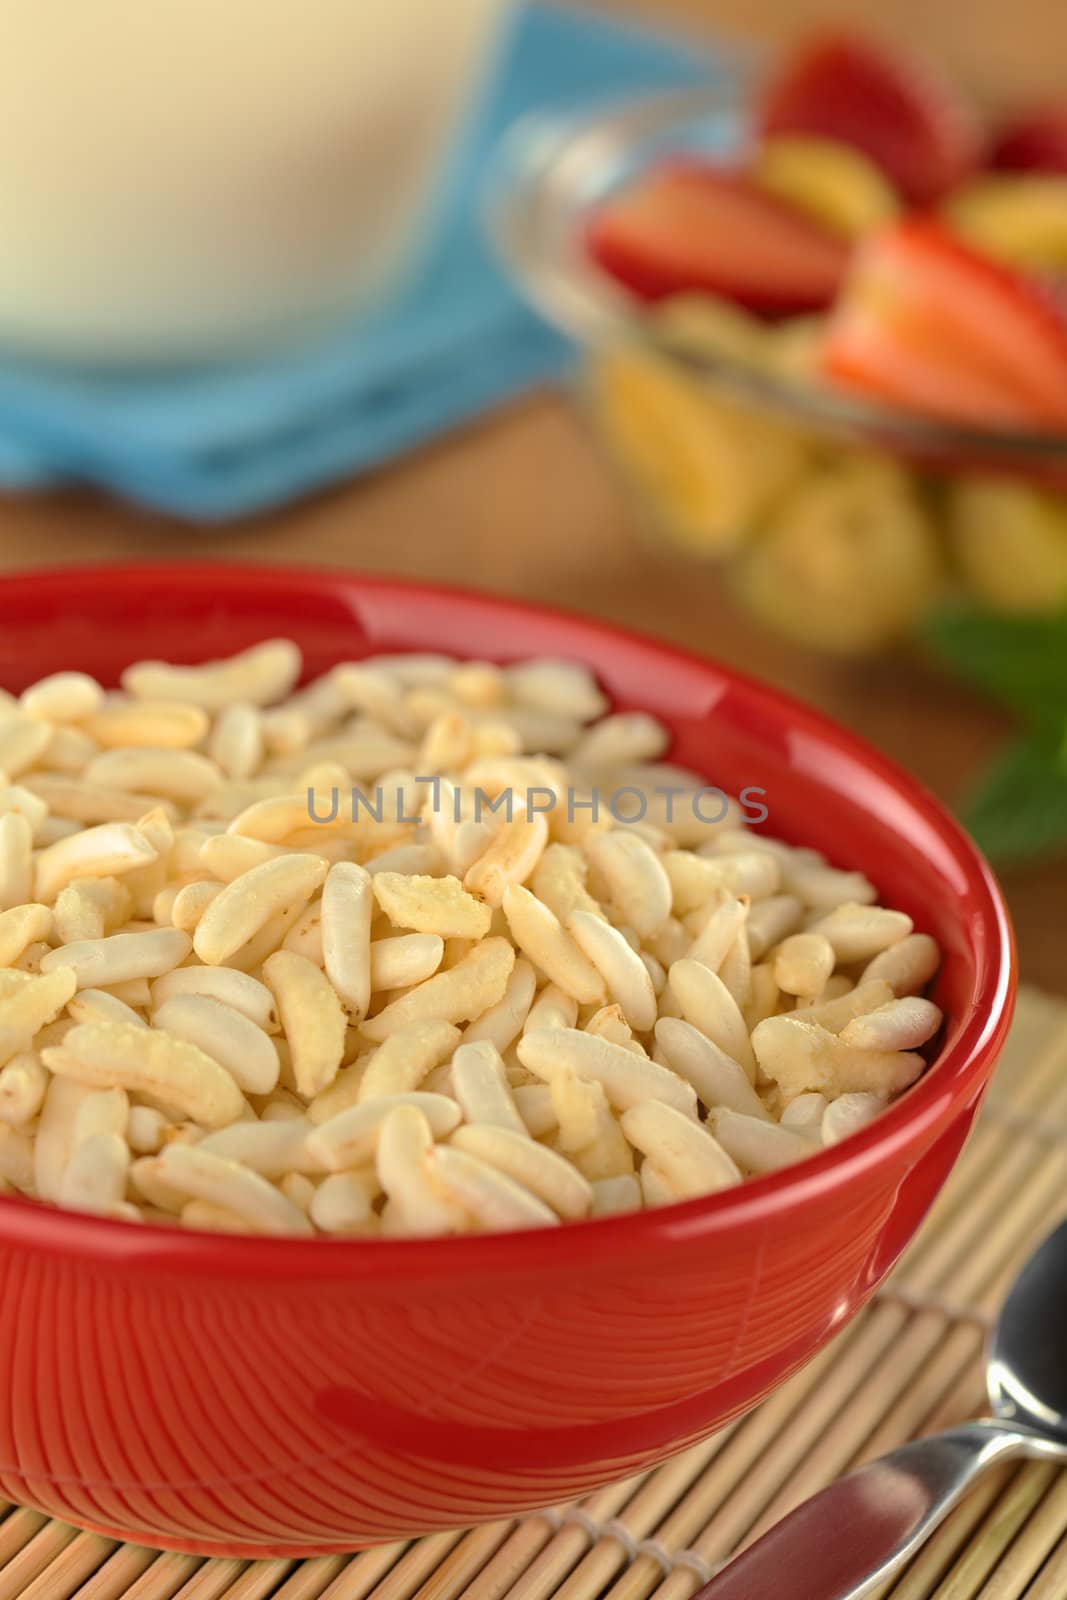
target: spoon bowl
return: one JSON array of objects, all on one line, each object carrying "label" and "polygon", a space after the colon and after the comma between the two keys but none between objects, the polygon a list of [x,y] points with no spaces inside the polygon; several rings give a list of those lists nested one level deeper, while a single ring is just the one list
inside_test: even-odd
[{"label": "spoon bowl", "polygon": [[1029,1427],[1067,1446],[1067,1225],[1064,1221],[1031,1256],[1015,1282],[1001,1312],[991,1341],[987,1371],[987,1388],[995,1418]]},{"label": "spoon bowl", "polygon": [[1065,1221],[1038,1246],[1018,1275],[1001,1310],[989,1347],[986,1375],[993,1415],[906,1445],[843,1478],[813,1496],[739,1556],[697,1594],[694,1600],[759,1600],[772,1593],[776,1600],[863,1600],[896,1574],[991,1466],[1018,1457],[1067,1463],[1067,1225]]}]

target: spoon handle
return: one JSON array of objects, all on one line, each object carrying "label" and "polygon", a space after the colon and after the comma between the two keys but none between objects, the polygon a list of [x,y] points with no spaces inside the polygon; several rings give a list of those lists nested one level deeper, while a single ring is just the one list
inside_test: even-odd
[{"label": "spoon handle", "polygon": [[899,1570],[990,1465],[1016,1455],[1035,1453],[1036,1436],[990,1421],[979,1421],[909,1444],[844,1477],[806,1501],[738,1557],[697,1594],[695,1600],[859,1600]]}]

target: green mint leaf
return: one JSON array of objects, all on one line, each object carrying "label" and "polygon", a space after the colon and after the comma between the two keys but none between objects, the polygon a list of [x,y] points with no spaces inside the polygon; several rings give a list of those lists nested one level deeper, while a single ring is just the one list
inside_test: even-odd
[{"label": "green mint leaf", "polygon": [[1004,864],[1025,862],[1067,847],[1067,771],[1060,742],[1035,738],[1019,739],[1008,746],[985,774],[964,811],[963,821],[984,851],[993,861]]},{"label": "green mint leaf", "polygon": [[937,611],[927,624],[927,637],[936,654],[960,675],[1041,726],[1061,728],[1067,719],[1067,612],[1051,617],[1006,618],[965,606]]}]

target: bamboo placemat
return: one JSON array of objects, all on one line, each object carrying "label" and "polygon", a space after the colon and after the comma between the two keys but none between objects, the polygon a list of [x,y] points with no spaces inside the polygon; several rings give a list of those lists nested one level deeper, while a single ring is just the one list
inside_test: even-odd
[{"label": "bamboo placemat", "polygon": [[[1032,1246],[1067,1211],[1067,1004],[1031,990],[1023,994],[1008,1047],[971,1144],[915,1244],[870,1306],[833,1344],[756,1411],[656,1470],[602,1490],[571,1506],[341,1557],[250,1562],[165,1554],[83,1533],[24,1508],[0,1505],[0,1600],[386,1600],[687,1600],[727,1557],[809,1494],[849,1468],[921,1433],[933,1431],[980,1412],[984,1399],[981,1357],[984,1336],[1005,1288]],[[993,1474],[951,1517],[902,1577],[882,1591],[877,1600],[1063,1600],[1067,1593],[1067,1474],[1048,1464],[1025,1464]]]}]

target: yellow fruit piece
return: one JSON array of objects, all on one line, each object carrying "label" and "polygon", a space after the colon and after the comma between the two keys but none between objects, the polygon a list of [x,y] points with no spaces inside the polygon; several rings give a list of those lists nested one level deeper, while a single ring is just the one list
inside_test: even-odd
[{"label": "yellow fruit piece", "polygon": [[649,319],[655,332],[672,350],[713,361],[717,359],[802,382],[816,382],[818,353],[824,336],[824,320],[818,317],[795,317],[772,324],[757,319],[730,302],[710,295],[690,293],[669,298],[653,311]]},{"label": "yellow fruit piece", "polygon": [[642,496],[654,526],[676,542],[700,554],[721,555],[737,550],[750,538],[762,514],[804,472],[808,450],[796,431],[772,418],[730,405],[699,379],[687,375],[667,358],[626,347],[595,354],[587,371],[586,390],[594,418],[612,455]]},{"label": "yellow fruit piece", "polygon": [[949,492],[949,521],[952,550],[964,580],[973,595],[994,610],[1005,614],[1038,615],[1059,612],[1067,598],[1067,499],[1012,480],[974,479],[957,482]]},{"label": "yellow fruit piece", "polygon": [[769,327],[730,302],[711,295],[690,293],[671,297],[654,310],[650,318],[655,331],[674,349],[697,356],[725,359],[742,364],[762,368],[768,361],[771,332]]},{"label": "yellow fruit piece", "polygon": [[902,634],[921,614],[939,588],[940,568],[935,529],[905,471],[883,458],[851,456],[809,478],[771,520],[764,533],[740,563],[737,576],[740,593],[760,620],[801,643],[846,656],[873,652]]},{"label": "yellow fruit piece", "polygon": [[825,325],[823,319],[816,317],[794,317],[776,325],[771,331],[768,367],[778,376],[794,384],[814,384],[820,382],[819,357],[825,338]]},{"label": "yellow fruit piece", "polygon": [[898,216],[900,207],[893,187],[875,165],[856,149],[837,141],[812,136],[784,135],[766,140],[757,151],[752,173],[761,187],[798,207],[843,237],[854,239]]},{"label": "yellow fruit piece", "polygon": [[945,214],[963,238],[1005,263],[1028,269],[1067,270],[1067,178],[1053,175],[989,175],[975,180],[951,199]]}]

